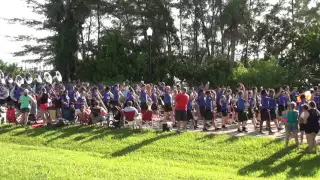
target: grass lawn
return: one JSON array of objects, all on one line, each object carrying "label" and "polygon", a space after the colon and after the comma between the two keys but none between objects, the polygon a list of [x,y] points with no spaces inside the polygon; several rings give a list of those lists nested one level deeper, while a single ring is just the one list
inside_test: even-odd
[{"label": "grass lawn", "polygon": [[73,126],[56,129],[27,129],[7,125],[1,126],[0,135],[0,179],[87,179],[122,179],[131,179],[162,179],[166,180],[177,179],[245,179],[303,179],[320,178],[320,157],[313,154],[305,154],[303,149],[291,147],[284,149],[284,141],[267,138],[247,137],[236,138],[226,135],[208,135],[201,133],[195,133],[187,132],[179,134],[174,132],[162,133],[150,131],[112,130],[100,127],[89,127]]}]

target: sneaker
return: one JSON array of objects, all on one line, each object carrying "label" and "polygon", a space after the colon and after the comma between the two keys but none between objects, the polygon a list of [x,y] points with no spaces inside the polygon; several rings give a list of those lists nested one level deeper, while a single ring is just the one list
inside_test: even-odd
[{"label": "sneaker", "polygon": [[244,128],[243,126],[242,131],[244,132],[248,132],[245,126]]},{"label": "sneaker", "polygon": [[219,128],[215,128],[215,131],[219,131],[221,129]]},{"label": "sneaker", "polygon": [[279,127],[278,130],[279,131],[283,130],[284,128]]},{"label": "sneaker", "polygon": [[271,131],[270,130],[269,135],[273,135],[275,133]]},{"label": "sneaker", "polygon": [[222,129],[226,129],[226,126],[224,125],[223,124]]},{"label": "sneaker", "polygon": [[204,132],[208,132],[208,129],[204,128],[203,131]]},{"label": "sneaker", "polygon": [[240,128],[239,127],[237,131],[240,133],[242,132]]},{"label": "sneaker", "polygon": [[232,122],[232,124],[235,124],[233,125],[238,124],[236,122]]}]

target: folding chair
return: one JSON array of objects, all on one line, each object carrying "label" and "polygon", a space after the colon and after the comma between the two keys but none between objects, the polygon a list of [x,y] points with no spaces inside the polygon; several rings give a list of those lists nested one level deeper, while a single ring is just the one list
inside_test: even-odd
[{"label": "folding chair", "polygon": [[128,126],[129,128],[131,124],[132,126],[133,124],[133,128],[135,128],[136,123],[135,118],[136,113],[135,111],[132,111],[128,112],[124,112],[125,117],[124,121],[125,119],[125,125],[127,122]]},{"label": "folding chair", "polygon": [[142,115],[142,120],[146,125],[147,123],[147,128],[150,124],[152,128],[160,128],[160,116],[152,113],[154,112],[150,110],[149,110],[147,111],[143,114]]},{"label": "folding chair", "polygon": [[7,122],[10,124],[16,124],[17,125],[18,124],[15,114],[16,112],[14,108],[8,108],[7,111],[7,115],[6,113],[7,118]]}]

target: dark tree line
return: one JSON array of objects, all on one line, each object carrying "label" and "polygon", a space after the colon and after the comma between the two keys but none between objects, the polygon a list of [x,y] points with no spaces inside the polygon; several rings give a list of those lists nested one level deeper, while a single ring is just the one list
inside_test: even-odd
[{"label": "dark tree line", "polygon": [[24,56],[28,54],[36,54],[39,58],[29,61],[41,61],[52,64],[61,72],[65,79],[73,79],[79,77],[84,80],[97,82],[112,79],[122,80],[126,79],[136,81],[147,78],[148,60],[149,47],[147,33],[148,26],[154,30],[151,39],[152,73],[152,80],[165,80],[168,74],[182,78],[194,83],[210,81],[214,84],[229,84],[241,81],[249,85],[267,83],[270,87],[282,84],[299,85],[317,81],[320,74],[319,68],[320,44],[320,15],[319,11],[320,5],[310,0],[280,0],[276,3],[271,4],[264,0],[116,0],[47,0],[42,3],[32,0],[26,0],[32,9],[44,18],[44,21],[17,19],[11,21],[34,27],[38,30],[45,30],[50,32],[49,37],[41,38],[18,36],[18,40],[36,41],[37,45],[27,44],[23,51],[15,52],[16,56]]}]

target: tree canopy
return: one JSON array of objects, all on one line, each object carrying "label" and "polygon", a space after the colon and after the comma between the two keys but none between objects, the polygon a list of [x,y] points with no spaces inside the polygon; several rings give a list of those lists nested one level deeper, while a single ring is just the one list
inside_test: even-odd
[{"label": "tree canopy", "polygon": [[[30,53],[38,55],[39,58],[30,60],[37,62],[41,61],[51,64],[62,73],[65,79],[80,79],[97,82],[109,79],[134,80],[148,79],[153,81],[166,79],[168,74],[179,77],[193,83],[209,81],[216,85],[236,83],[240,81],[249,85],[254,84],[259,85],[264,83],[271,87],[283,84],[296,85],[306,84],[306,80],[316,83],[316,79],[320,74],[318,70],[320,63],[319,59],[320,31],[320,3],[315,3],[310,0],[283,0],[278,2],[261,0],[127,0],[45,0],[40,2],[33,0],[26,0],[33,11],[44,17],[44,21],[20,19],[12,19],[11,21],[34,27],[39,30],[46,30],[50,32],[49,36],[42,38],[18,36],[17,39],[32,39],[37,45],[27,44],[22,51],[14,53],[18,56],[24,56]],[[151,38],[151,51],[152,77],[147,77],[149,49],[147,30],[150,26],[154,32]]]}]

